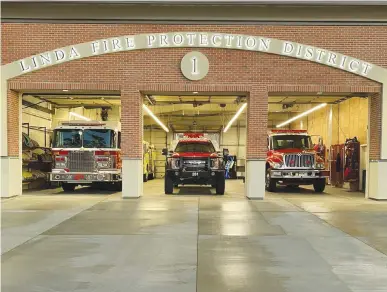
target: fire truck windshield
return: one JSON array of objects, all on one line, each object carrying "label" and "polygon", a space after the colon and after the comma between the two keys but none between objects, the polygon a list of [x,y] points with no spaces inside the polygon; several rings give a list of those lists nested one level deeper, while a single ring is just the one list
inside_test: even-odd
[{"label": "fire truck windshield", "polygon": [[186,152],[190,152],[207,153],[211,153],[215,152],[215,149],[211,142],[207,142],[179,142],[175,150],[175,152],[182,152],[180,153]]},{"label": "fire truck windshield", "polygon": [[54,131],[53,148],[80,148],[82,145],[82,131],[77,129],[62,129]]},{"label": "fire truck windshield", "polygon": [[304,135],[278,135],[272,137],[272,146],[273,150],[286,149],[294,148],[299,149],[308,149],[312,148],[312,142],[310,136]]},{"label": "fire truck windshield", "polygon": [[114,132],[113,130],[105,129],[86,129],[85,131],[84,129],[83,140],[83,147],[86,148],[113,148],[114,146]]},{"label": "fire truck windshield", "polygon": [[115,148],[114,137],[114,131],[109,129],[88,129],[84,130],[76,129],[59,129],[54,131],[53,148],[82,148],[80,147],[89,148]]}]

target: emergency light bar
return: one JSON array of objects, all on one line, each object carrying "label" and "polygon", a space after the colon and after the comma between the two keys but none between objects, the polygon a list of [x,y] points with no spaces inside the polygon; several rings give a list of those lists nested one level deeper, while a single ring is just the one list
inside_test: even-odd
[{"label": "emergency light bar", "polygon": [[204,137],[204,133],[184,133],[183,136],[189,138],[202,138]]}]

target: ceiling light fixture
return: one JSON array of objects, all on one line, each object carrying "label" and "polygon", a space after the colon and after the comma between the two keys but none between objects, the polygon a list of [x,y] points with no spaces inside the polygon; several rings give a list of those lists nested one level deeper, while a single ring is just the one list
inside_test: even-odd
[{"label": "ceiling light fixture", "polygon": [[282,127],[289,124],[294,121],[305,116],[309,114],[326,106],[327,104],[328,103],[323,103],[319,105],[304,112],[282,123],[276,126],[278,128]]},{"label": "ceiling light fixture", "polygon": [[235,121],[243,111],[246,108],[247,104],[248,103],[244,103],[239,109],[232,119],[231,119],[227,125],[224,129],[224,133],[228,131],[228,130]]},{"label": "ceiling light fixture", "polygon": [[193,94],[198,94],[198,92],[196,91],[194,91]]},{"label": "ceiling light fixture", "polygon": [[68,92],[70,90],[66,89],[61,90],[64,92]]},{"label": "ceiling light fixture", "polygon": [[143,103],[143,108],[147,113],[149,115],[165,130],[163,131],[169,132],[169,129],[160,121],[148,107],[144,104]]},{"label": "ceiling light fixture", "polygon": [[91,119],[83,116],[74,112],[69,112],[70,117],[71,116],[74,116],[81,119],[88,121],[91,121]]}]

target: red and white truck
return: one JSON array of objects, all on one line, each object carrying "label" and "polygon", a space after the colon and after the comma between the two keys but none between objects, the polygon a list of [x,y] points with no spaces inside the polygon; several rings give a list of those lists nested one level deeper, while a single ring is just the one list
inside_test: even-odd
[{"label": "red and white truck", "polygon": [[53,168],[50,177],[51,181],[61,183],[63,190],[68,191],[74,191],[75,187],[79,185],[98,185],[102,187],[110,186],[117,190],[121,190],[122,186],[122,165],[120,143],[121,137],[120,122],[113,123],[94,121],[70,121],[63,123],[54,129],[52,151],[54,158]]},{"label": "red and white truck", "polygon": [[168,149],[163,149],[163,155],[167,156],[166,162],[165,181],[165,194],[169,194],[173,193],[173,188],[182,185],[192,184],[197,185],[210,185],[215,188],[216,194],[223,195],[225,191],[225,173],[222,155],[216,149],[213,142],[210,139],[204,138],[203,134],[199,133],[184,133],[184,138],[177,141],[177,145],[172,148],[169,152]]},{"label": "red and white truck", "polygon": [[324,160],[317,153],[314,148],[311,137],[306,130],[271,130],[268,135],[268,149],[266,161],[266,177],[265,182],[266,190],[272,192],[276,190],[277,184],[293,187],[297,187],[300,185],[313,185],[315,192],[323,192],[326,184],[326,179],[329,175],[329,171],[325,170]]}]

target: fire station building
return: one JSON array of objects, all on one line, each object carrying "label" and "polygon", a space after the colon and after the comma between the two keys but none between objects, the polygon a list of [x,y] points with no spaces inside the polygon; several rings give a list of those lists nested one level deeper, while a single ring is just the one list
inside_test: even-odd
[{"label": "fire station building", "polygon": [[[35,150],[38,146],[49,155],[53,129],[71,116],[91,120],[104,120],[121,122],[122,198],[136,198],[143,195],[144,175],[144,140],[153,145],[157,154],[152,177],[163,178],[165,159],[160,153],[177,137],[186,132],[203,132],[217,140],[221,151],[226,149],[236,157],[236,176],[244,178],[244,195],[251,199],[264,199],[268,147],[268,131],[275,128],[305,130],[312,136],[320,136],[324,150],[324,164],[331,172],[330,185],[341,181],[331,173],[343,171],[343,184],[352,182],[345,178],[347,155],[347,139],[358,142],[355,190],[364,192],[366,198],[387,199],[387,104],[387,42],[386,11],[375,5],[358,4],[353,1],[336,5],[331,1],[270,1],[196,1],[116,1],[84,1],[75,5],[72,1],[49,1],[38,3],[3,1],[2,14],[2,53],[0,115],[0,191],[2,198],[21,195],[27,182],[31,184],[32,178],[50,171],[31,166],[28,161],[34,161]],[[247,107],[238,119],[232,120],[244,102]],[[29,148],[25,146],[31,139],[40,144]]]}]

